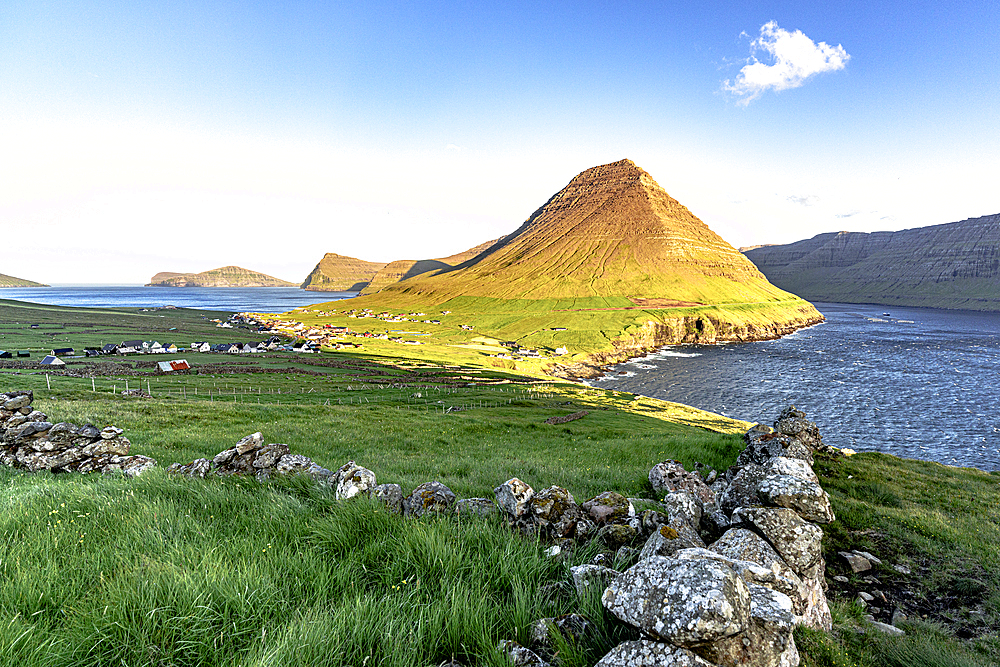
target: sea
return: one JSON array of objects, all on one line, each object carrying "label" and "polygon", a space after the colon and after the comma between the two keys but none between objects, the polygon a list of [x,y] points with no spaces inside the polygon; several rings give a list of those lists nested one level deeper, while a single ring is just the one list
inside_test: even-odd
[{"label": "sea", "polygon": [[828,303],[815,303],[827,321],[776,340],[736,344],[666,347],[645,357],[614,366],[603,376],[588,383],[593,386],[624,391],[686,404],[742,420],[771,424],[783,408],[793,404],[817,424],[826,444],[862,451],[874,451],[991,471],[1000,469],[1000,313]]},{"label": "sea", "polygon": [[195,287],[174,288],[166,287],[146,287],[138,285],[56,285],[46,288],[0,288],[0,298],[63,306],[139,308],[169,306],[231,312],[284,313],[297,307],[354,297],[358,292],[317,292],[291,287],[203,288]]},{"label": "sea", "polygon": [[[819,426],[825,443],[861,451],[874,451],[991,471],[1000,469],[1000,313],[826,303],[816,303],[827,321],[773,341],[717,345],[669,346],[651,354],[610,368],[602,377],[589,381],[592,386],[629,392],[682,403],[743,420],[770,424],[786,406],[795,405]],[[173,306],[233,312],[285,312],[296,307],[353,297],[356,293],[311,292],[295,288],[160,288],[136,286],[70,286],[0,289],[0,298],[56,305],[99,307],[150,307]]]}]

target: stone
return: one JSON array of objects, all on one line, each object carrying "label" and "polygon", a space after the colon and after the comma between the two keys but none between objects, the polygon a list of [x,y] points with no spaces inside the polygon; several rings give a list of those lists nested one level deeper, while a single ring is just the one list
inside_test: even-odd
[{"label": "stone", "polygon": [[703,503],[711,503],[715,501],[715,496],[712,490],[704,481],[699,473],[687,471],[681,462],[674,460],[668,460],[657,464],[650,470],[648,477],[650,483],[657,494],[682,491],[691,493]]},{"label": "stone", "polygon": [[582,504],[582,508],[584,512],[590,515],[596,524],[600,525],[608,523],[627,523],[629,519],[634,518],[636,513],[633,505],[625,496],[611,491],[600,494]]},{"label": "stone", "polygon": [[30,405],[32,401],[32,396],[25,394],[10,398],[3,403],[3,409],[13,411]]},{"label": "stone", "polygon": [[541,657],[531,650],[518,644],[512,640],[502,640],[498,646],[498,651],[507,657],[510,663],[515,667],[548,667],[549,663],[545,662]]},{"label": "stone", "polygon": [[685,491],[676,491],[667,494],[664,498],[663,503],[671,520],[680,519],[685,521],[696,530],[699,529],[704,509],[703,501],[693,493]]},{"label": "stone", "polygon": [[576,643],[593,631],[593,625],[582,615],[571,613],[552,618],[544,618],[537,621],[531,627],[531,647],[544,653],[552,653],[554,648],[552,638],[557,635],[569,642]]},{"label": "stone", "polygon": [[744,632],[694,649],[698,654],[712,662],[721,665],[739,665],[743,667],[798,667],[800,659],[792,634],[794,626],[791,600],[785,595],[765,587],[750,585],[750,617],[748,626]]},{"label": "stone", "polygon": [[312,460],[304,455],[294,454],[286,454],[277,461],[275,467],[275,471],[279,474],[297,474],[307,472],[313,464]]},{"label": "stone", "polygon": [[859,597],[865,601],[869,603],[875,600],[873,595],[864,591],[859,591]]},{"label": "stone", "polygon": [[569,537],[574,535],[577,524],[583,517],[583,511],[567,489],[556,486],[551,486],[535,494],[530,500],[528,513],[532,517],[540,532],[546,537],[555,538]]},{"label": "stone", "polygon": [[782,457],[773,458],[767,461],[763,466],[768,470],[770,474],[785,474],[818,484],[821,482],[811,466],[807,461],[798,458]]},{"label": "stone", "polygon": [[669,524],[670,518],[667,514],[654,510],[644,510],[640,517],[641,532],[645,535],[649,535],[660,527]]},{"label": "stone", "polygon": [[146,471],[156,467],[156,461],[152,458],[140,455],[136,455],[123,457],[112,454],[110,463],[102,468],[102,472],[109,472],[113,470],[119,470],[125,476],[131,478],[138,477]]},{"label": "stone", "polygon": [[881,565],[882,561],[870,553],[865,551],[855,551],[854,553],[866,559],[874,565]]},{"label": "stone", "polygon": [[128,455],[130,448],[130,441],[126,438],[120,437],[109,439],[100,439],[82,448],[83,454],[87,456],[95,456],[103,454],[107,454]]},{"label": "stone", "polygon": [[774,429],[779,433],[793,437],[813,451],[822,449],[823,445],[819,430],[815,423],[811,422],[806,419],[805,413],[791,406],[783,411],[774,422]]},{"label": "stone", "polygon": [[849,582],[849,580],[846,576],[840,575],[834,575],[833,580],[839,583],[843,583],[845,584]]},{"label": "stone", "polygon": [[801,608],[796,604],[797,623],[817,630],[832,631],[833,623],[832,616],[825,593],[822,577],[813,578],[803,578],[800,590]]},{"label": "stone", "polygon": [[706,512],[702,515],[702,519],[700,527],[700,533],[704,541],[709,542],[715,541],[725,533],[729,528],[731,524],[731,520],[723,511],[715,510],[716,511]]},{"label": "stone", "polygon": [[331,479],[336,485],[335,496],[337,500],[344,500],[359,496],[369,496],[377,485],[375,473],[368,469],[357,465],[352,461],[341,468]]},{"label": "stone", "polygon": [[595,667],[716,667],[691,651],[662,642],[649,639],[641,639],[620,643],[596,663]]},{"label": "stone", "polygon": [[652,533],[645,543],[638,558],[642,560],[655,556],[671,556],[683,549],[692,548],[704,548],[705,544],[695,530],[683,520],[672,520],[668,525],[662,526]]},{"label": "stone", "polygon": [[228,462],[237,455],[237,451],[235,447],[219,452],[213,459],[213,463],[217,466],[220,466]]},{"label": "stone", "polygon": [[101,438],[106,439],[118,438],[123,434],[123,430],[119,428],[112,426],[108,426],[101,430],[100,435]]},{"label": "stone", "polygon": [[99,438],[101,431],[92,424],[87,423],[77,430],[77,435],[84,438],[91,439]]},{"label": "stone", "polygon": [[180,474],[192,477],[204,478],[212,469],[212,462],[204,458],[199,458],[188,464],[174,463],[167,468],[167,472],[171,474]]},{"label": "stone", "polygon": [[799,574],[805,572],[818,563],[822,554],[822,543],[823,531],[816,525],[805,521],[795,512],[786,508],[738,508],[733,514],[733,522],[748,524],[765,537],[770,544],[790,567]]},{"label": "stone", "polygon": [[710,559],[685,560],[653,556],[634,565],[612,581],[602,595],[602,604],[619,619],[654,637],[682,647],[693,647],[737,634],[745,629],[750,613],[750,598],[748,586],[727,563]]},{"label": "stone", "polygon": [[819,484],[788,475],[772,474],[763,479],[757,489],[758,496],[764,504],[792,509],[804,519],[816,523],[829,523],[835,520],[828,494]]},{"label": "stone", "polygon": [[483,516],[491,516],[497,514],[498,510],[495,503],[492,499],[484,498],[470,498],[457,501],[455,508],[456,513]]},{"label": "stone", "polygon": [[838,552],[839,555],[846,560],[852,571],[852,572],[857,573],[864,572],[872,569],[872,565],[869,560],[855,552]]},{"label": "stone", "polygon": [[748,507],[761,504],[757,491],[760,483],[768,474],[767,470],[760,464],[747,464],[738,470],[726,489],[718,497],[719,509],[729,516],[738,507]]},{"label": "stone", "polygon": [[260,431],[246,436],[239,441],[235,446],[236,454],[242,455],[259,449],[263,446],[263,437]]},{"label": "stone", "polygon": [[872,620],[869,623],[874,629],[884,634],[892,636],[905,636],[905,631],[892,625],[887,624],[877,621]]},{"label": "stone", "polygon": [[393,512],[398,514],[402,513],[403,497],[401,485],[392,483],[394,484],[383,484],[376,486],[372,493],[373,497],[381,501]]},{"label": "stone", "polygon": [[599,529],[596,536],[598,540],[610,549],[616,550],[621,547],[631,544],[638,534],[637,530],[631,526],[623,524],[606,524]]},{"label": "stone", "polygon": [[912,573],[910,568],[902,564],[895,564],[891,566],[894,570],[900,574],[906,575],[910,575]]},{"label": "stone", "polygon": [[[256,451],[252,464],[254,468],[259,469],[271,468],[275,466],[280,458],[289,452],[290,448],[287,444],[277,443],[273,443],[265,446]],[[238,448],[233,448],[233,450],[238,452]]]},{"label": "stone", "polygon": [[436,481],[420,484],[403,502],[403,515],[420,516],[430,513],[436,513],[448,511],[454,504],[456,500],[455,494],[446,486]]},{"label": "stone", "polygon": [[602,591],[615,579],[622,574],[617,571],[605,566],[589,564],[585,564],[570,568],[571,575],[577,592],[580,597],[584,597],[592,590]]},{"label": "stone", "polygon": [[494,489],[497,507],[507,515],[515,519],[519,518],[528,511],[530,502],[535,493],[529,485],[517,478],[511,478]]}]

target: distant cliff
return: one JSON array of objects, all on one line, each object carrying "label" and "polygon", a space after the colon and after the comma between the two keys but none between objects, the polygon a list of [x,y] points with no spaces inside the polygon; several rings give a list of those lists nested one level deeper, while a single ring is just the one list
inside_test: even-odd
[{"label": "distant cliff", "polygon": [[891,232],[838,232],[821,234],[792,244],[762,246],[746,250],[745,254],[773,284],[811,301],[822,301],[1000,311],[1000,214],[951,223]]},{"label": "distant cliff", "polygon": [[227,266],[199,273],[160,272],[153,276],[147,286],[178,287],[298,287],[295,283],[281,280],[265,274],[235,266]]},{"label": "distant cliff", "polygon": [[4,274],[0,274],[0,288],[31,287],[48,287],[49,285],[39,283],[10,276]]},{"label": "distant cliff", "polygon": [[359,291],[368,285],[377,272],[386,266],[386,263],[372,262],[327,252],[301,285],[303,289],[314,291]]}]

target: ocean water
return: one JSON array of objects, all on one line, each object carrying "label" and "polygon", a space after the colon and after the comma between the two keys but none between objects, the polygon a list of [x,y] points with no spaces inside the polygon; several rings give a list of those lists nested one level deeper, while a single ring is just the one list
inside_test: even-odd
[{"label": "ocean water", "polygon": [[778,340],[753,343],[706,346],[671,346],[644,358],[617,365],[591,385],[675,401],[744,420],[770,424],[784,407],[794,404],[816,422],[826,443],[862,451],[875,451],[992,471],[1000,469],[1000,314],[930,309],[821,303],[816,305],[828,321]]},{"label": "ocean water", "polygon": [[53,305],[92,307],[116,307],[139,308],[172,305],[178,307],[235,312],[251,311],[255,312],[282,313],[297,307],[354,297],[357,292],[317,292],[285,287],[213,288],[177,288],[130,286],[87,286],[70,285],[45,288],[0,288],[0,299],[11,299]]}]

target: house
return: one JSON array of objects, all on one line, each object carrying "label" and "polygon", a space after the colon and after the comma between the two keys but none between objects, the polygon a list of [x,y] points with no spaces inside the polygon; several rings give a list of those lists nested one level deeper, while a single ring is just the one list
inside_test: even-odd
[{"label": "house", "polygon": [[13,357],[12,353],[7,351],[1,350],[0,351],[0,359],[8,359]]},{"label": "house", "polygon": [[153,354],[159,354],[164,352],[162,345],[156,341],[150,342],[144,342],[143,345],[146,351]]},{"label": "house", "polygon": [[116,344],[110,343],[103,346],[102,351],[101,349],[102,354],[107,355],[117,353],[120,347]]},{"label": "house", "polygon": [[172,354],[179,352],[177,345],[173,343],[162,346],[162,352]]},{"label": "house", "polygon": [[40,365],[47,366],[65,366],[65,362],[55,356],[51,355],[46,355],[40,363]]},{"label": "house", "polygon": [[250,343],[244,343],[240,349],[240,353],[248,354],[256,351],[255,345],[251,345]]},{"label": "house", "polygon": [[97,349],[85,349],[85,353],[86,357],[97,357],[101,355],[101,351]]},{"label": "house", "polygon": [[314,351],[312,345],[307,341],[303,341],[292,345],[292,351],[298,353],[313,353]]},{"label": "house", "polygon": [[118,346],[118,354],[132,354],[141,353],[143,350],[143,342],[138,340],[134,340],[130,341],[125,341]]},{"label": "house", "polygon": [[68,356],[74,354],[74,348],[56,348],[58,349],[53,349],[50,353],[51,356]]},{"label": "house", "polygon": [[17,357],[20,358],[30,357],[30,351],[28,350],[18,350],[17,353]]},{"label": "house", "polygon": [[170,372],[182,370],[190,370],[190,364],[185,360],[173,360],[169,361],[164,361],[158,362],[158,367],[161,372]]},{"label": "house", "polygon": [[195,352],[211,352],[212,348],[211,344],[207,342],[196,342],[191,345],[191,350]]},{"label": "house", "polygon": [[231,354],[240,354],[243,350],[243,345],[239,343],[228,344],[227,352]]},{"label": "house", "polygon": [[555,354],[558,355],[564,355],[568,354],[568,349],[565,347],[559,347],[555,349]]}]

